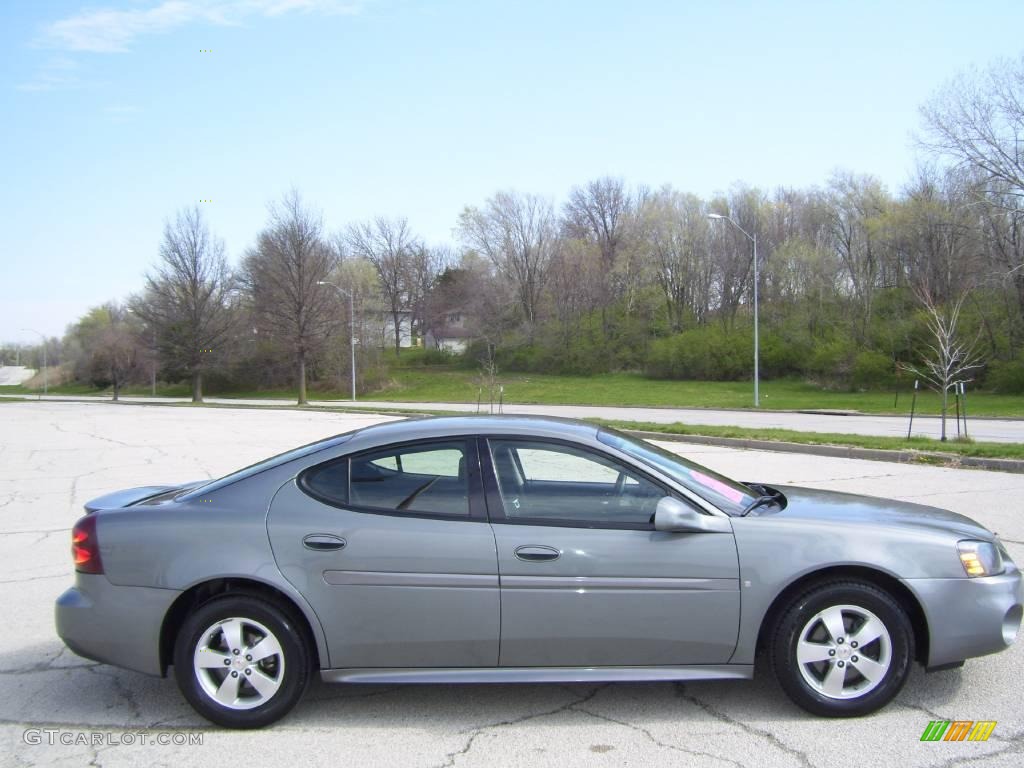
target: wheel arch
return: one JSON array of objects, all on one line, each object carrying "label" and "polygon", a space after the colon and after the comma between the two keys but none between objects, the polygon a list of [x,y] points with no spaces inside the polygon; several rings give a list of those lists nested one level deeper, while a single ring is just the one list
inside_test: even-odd
[{"label": "wheel arch", "polygon": [[328,657],[327,647],[319,621],[308,605],[274,585],[248,577],[222,577],[202,581],[183,591],[168,609],[161,624],[159,640],[159,662],[161,675],[166,676],[168,667],[173,663],[175,641],[181,624],[193,609],[215,597],[228,594],[237,595],[251,595],[272,602],[294,614],[301,632],[305,635],[317,669],[325,668]]},{"label": "wheel arch", "polygon": [[857,565],[841,565],[818,569],[802,575],[786,586],[774,599],[762,618],[758,633],[757,646],[759,650],[767,647],[776,625],[789,605],[797,596],[818,584],[841,579],[863,581],[883,590],[899,603],[907,613],[913,630],[915,646],[915,660],[921,663],[927,663],[930,639],[927,619],[922,606],[912,591],[897,578],[879,569]]}]

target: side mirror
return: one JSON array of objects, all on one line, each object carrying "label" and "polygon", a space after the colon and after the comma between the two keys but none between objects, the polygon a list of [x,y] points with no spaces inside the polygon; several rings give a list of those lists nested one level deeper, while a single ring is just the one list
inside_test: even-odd
[{"label": "side mirror", "polygon": [[665,496],[659,500],[656,509],[654,521],[655,530],[665,532],[731,532],[731,526],[727,518],[713,516],[701,513],[687,504],[672,496]]}]

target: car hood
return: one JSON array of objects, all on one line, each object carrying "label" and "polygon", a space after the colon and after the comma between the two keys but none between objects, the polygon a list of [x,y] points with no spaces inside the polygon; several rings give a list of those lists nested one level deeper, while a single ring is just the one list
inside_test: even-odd
[{"label": "car hood", "polygon": [[868,496],[792,486],[772,486],[784,494],[787,501],[786,507],[780,511],[777,506],[765,506],[757,511],[764,515],[778,515],[788,518],[805,519],[825,522],[832,521],[848,524],[862,524],[872,526],[911,528],[927,528],[951,533],[966,538],[993,540],[993,534],[983,526],[970,518],[944,509],[907,502]]}]

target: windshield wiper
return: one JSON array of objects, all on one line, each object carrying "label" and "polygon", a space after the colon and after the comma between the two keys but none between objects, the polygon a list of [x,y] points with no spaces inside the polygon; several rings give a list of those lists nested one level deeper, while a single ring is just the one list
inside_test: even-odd
[{"label": "windshield wiper", "polygon": [[744,509],[742,515],[746,516],[755,509],[766,504],[779,501],[779,494],[766,494],[758,497]]}]

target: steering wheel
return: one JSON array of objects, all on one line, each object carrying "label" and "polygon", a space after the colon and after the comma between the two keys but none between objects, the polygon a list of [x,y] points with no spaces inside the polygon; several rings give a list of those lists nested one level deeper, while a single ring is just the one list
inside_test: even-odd
[{"label": "steering wheel", "polygon": [[616,480],[614,487],[614,497],[621,497],[623,493],[626,479],[627,479],[626,473],[620,471]]}]

